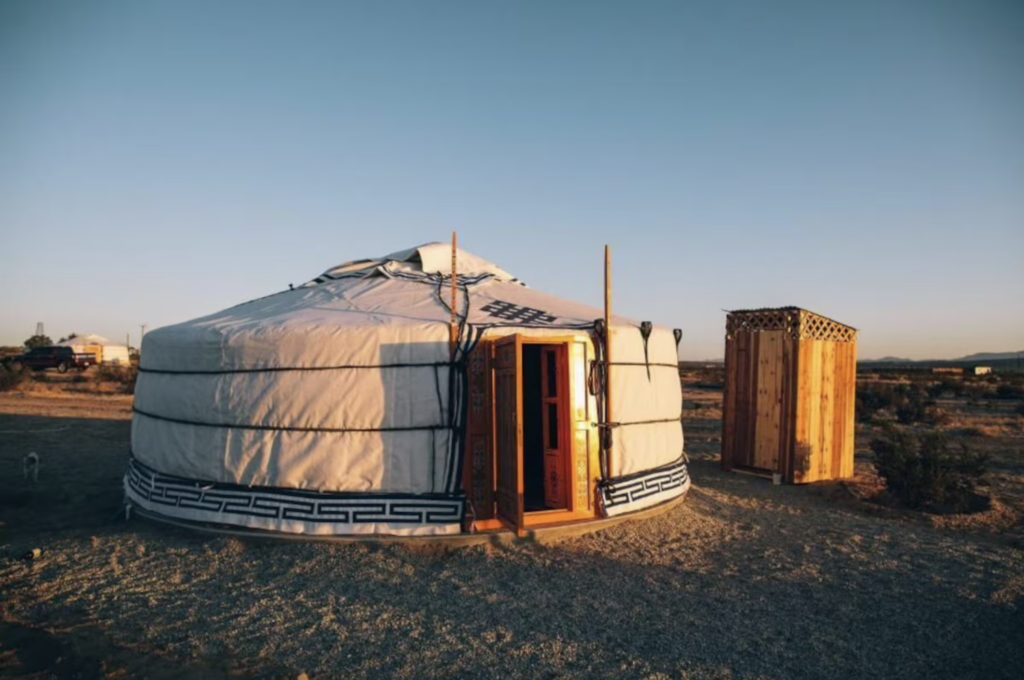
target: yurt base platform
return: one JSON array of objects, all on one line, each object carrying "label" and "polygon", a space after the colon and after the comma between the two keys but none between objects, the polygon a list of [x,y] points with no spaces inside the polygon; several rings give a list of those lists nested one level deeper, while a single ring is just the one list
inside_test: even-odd
[{"label": "yurt base platform", "polygon": [[311,542],[397,544],[409,546],[455,548],[483,545],[511,544],[517,542],[550,543],[606,529],[625,522],[650,518],[660,515],[674,508],[685,500],[687,493],[655,506],[619,516],[575,521],[530,528],[521,538],[509,529],[431,536],[402,536],[382,534],[362,535],[326,535],[294,534],[175,519],[153,513],[131,502],[129,517],[137,515],[145,519],[181,528],[213,534],[263,540]]}]

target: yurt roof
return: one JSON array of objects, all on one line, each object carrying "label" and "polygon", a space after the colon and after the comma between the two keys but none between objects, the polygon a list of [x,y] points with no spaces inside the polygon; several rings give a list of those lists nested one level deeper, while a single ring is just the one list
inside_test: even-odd
[{"label": "yurt roof", "polygon": [[[310,286],[342,278],[360,278],[376,276],[390,276],[403,273],[450,276],[452,272],[452,248],[448,243],[432,242],[396,252],[382,257],[349,261],[331,268],[305,285]],[[506,282],[518,282],[516,278],[493,263],[462,249],[456,249],[456,273],[461,281],[485,278]]]}]

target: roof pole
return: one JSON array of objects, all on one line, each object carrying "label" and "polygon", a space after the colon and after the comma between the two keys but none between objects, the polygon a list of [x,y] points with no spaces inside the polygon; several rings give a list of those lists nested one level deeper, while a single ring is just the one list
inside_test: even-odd
[{"label": "roof pole", "polygon": [[451,360],[454,364],[457,344],[457,317],[456,313],[457,297],[457,290],[456,286],[457,274],[457,234],[453,230],[452,237],[451,276],[451,308],[450,331],[450,354]]},{"label": "roof pole", "polygon": [[[604,270],[604,302],[605,350],[605,418],[606,426],[610,427],[612,422],[612,383],[611,366],[612,362],[611,349],[611,264],[610,247],[606,243],[605,247]],[[607,474],[612,477],[611,453],[610,446],[607,452]]]}]

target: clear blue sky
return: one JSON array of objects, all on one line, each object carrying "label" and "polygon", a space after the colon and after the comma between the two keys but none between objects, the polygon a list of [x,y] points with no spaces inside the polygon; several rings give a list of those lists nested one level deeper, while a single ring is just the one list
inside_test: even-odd
[{"label": "clear blue sky", "polygon": [[1011,1],[679,2],[13,2],[0,4],[0,344],[19,344],[44,320],[49,335],[95,332],[114,337],[198,316],[301,282],[340,262],[460,234],[460,244],[541,289],[600,305],[602,243],[614,246],[616,312],[685,329],[683,357],[701,359],[722,355],[725,309],[794,304],[861,328],[860,356],[952,357],[976,351],[1024,350],[1024,3]]}]

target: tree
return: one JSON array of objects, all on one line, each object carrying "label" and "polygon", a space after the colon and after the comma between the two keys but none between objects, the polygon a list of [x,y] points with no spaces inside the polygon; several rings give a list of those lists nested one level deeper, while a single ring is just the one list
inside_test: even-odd
[{"label": "tree", "polygon": [[59,341],[58,339],[58,343],[63,343],[69,341],[78,337],[77,333],[73,332],[66,337],[62,337]]},{"label": "tree", "polygon": [[32,349],[38,347],[50,346],[54,344],[52,340],[48,335],[33,335],[23,343],[27,349]]}]

